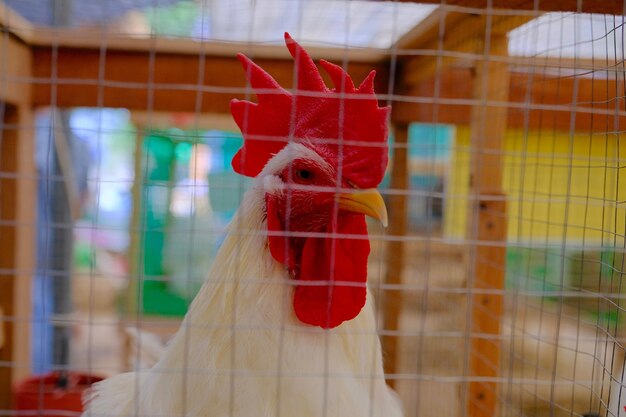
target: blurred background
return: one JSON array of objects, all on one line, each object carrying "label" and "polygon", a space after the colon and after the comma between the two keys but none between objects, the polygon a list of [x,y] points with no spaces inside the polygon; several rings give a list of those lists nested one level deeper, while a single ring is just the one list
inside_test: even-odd
[{"label": "blurred background", "polygon": [[[250,180],[234,173],[229,163],[243,141],[227,110],[232,97],[254,99],[233,56],[244,51],[289,87],[294,70],[281,45],[285,30],[309,49],[316,60],[323,57],[344,66],[358,83],[375,67],[380,103],[392,105],[390,165],[381,187],[391,214],[388,230],[371,223],[370,282],[377,304],[388,375],[411,416],[460,415],[542,416],[622,415],[624,256],[626,229],[626,143],[624,139],[624,17],[621,5],[591,0],[558,3],[457,1],[431,2],[297,0],[80,0],[2,0],[0,10],[0,131],[3,210],[0,304],[5,337],[0,339],[0,411],[8,410],[21,380],[73,371],[100,378],[154,363],[158,346],[172,336],[202,283]],[[487,348],[473,342],[487,339]]]}]

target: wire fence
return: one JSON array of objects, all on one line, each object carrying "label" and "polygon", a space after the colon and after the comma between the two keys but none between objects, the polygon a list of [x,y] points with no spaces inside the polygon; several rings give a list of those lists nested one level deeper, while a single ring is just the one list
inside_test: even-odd
[{"label": "wire fence", "polygon": [[[353,415],[405,416],[625,416],[623,280],[626,242],[626,187],[624,15],[514,8],[501,9],[471,1],[458,4],[318,0],[73,2],[66,0],[43,6],[30,1],[5,1],[0,8],[0,317],[0,415],[78,415],[80,392],[100,377],[112,380],[88,415],[330,416]],[[389,227],[368,219],[366,229],[345,227],[340,197],[326,208],[305,212],[300,193],[356,193],[349,152],[388,154],[389,162],[378,187],[389,212]],[[367,262],[367,305],[348,320],[331,330],[305,324],[296,305],[299,293],[328,284],[323,278],[302,284],[308,268],[319,272],[326,261],[342,291],[364,286],[352,278]],[[373,68],[377,73],[373,85],[380,108],[388,105],[389,141],[372,140],[374,117],[359,86]],[[327,58],[347,72],[321,71],[326,90],[301,75],[310,69],[301,49],[289,56],[282,33],[288,31],[316,61]],[[266,151],[250,143],[273,146],[267,167],[254,179],[234,172],[230,160],[243,157],[242,167]],[[301,161],[309,159],[330,174],[328,182],[303,184]],[[298,107],[324,108],[324,101],[340,103],[318,120]],[[256,68],[235,59],[241,51],[274,78],[261,80]],[[259,103],[240,112],[229,102],[234,98]],[[74,408],[49,401],[50,395],[73,397]],[[359,256],[364,241],[370,241],[369,257]],[[375,178],[376,160],[363,176]],[[605,7],[588,0],[577,7]],[[251,146],[243,156],[235,156],[242,146]],[[384,382],[398,394],[399,407]]]}]

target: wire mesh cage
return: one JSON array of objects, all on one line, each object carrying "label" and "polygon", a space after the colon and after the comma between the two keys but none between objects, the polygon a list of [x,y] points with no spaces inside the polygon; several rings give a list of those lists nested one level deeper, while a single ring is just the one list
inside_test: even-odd
[{"label": "wire mesh cage", "polygon": [[614,416],[626,416],[623,289],[626,236],[626,181],[624,27],[625,2],[597,0],[557,1],[452,0],[427,2],[344,0],[193,0],[71,1],[0,0],[0,415],[175,416]]}]

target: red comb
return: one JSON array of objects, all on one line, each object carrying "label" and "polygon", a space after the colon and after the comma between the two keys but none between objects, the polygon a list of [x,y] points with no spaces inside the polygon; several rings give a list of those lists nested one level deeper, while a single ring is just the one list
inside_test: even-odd
[{"label": "red comb", "polygon": [[332,90],[327,87],[309,54],[285,32],[286,45],[295,61],[296,81],[293,94],[283,88],[266,72],[244,55],[238,55],[250,84],[257,95],[258,103],[236,100],[231,101],[231,112],[244,137],[244,144],[233,159],[232,164],[235,171],[240,174],[253,177],[259,174],[268,161],[290,141],[302,142],[330,160],[338,169],[341,165],[342,176],[361,188],[375,187],[382,180],[387,164],[387,121],[388,107],[379,108],[373,86],[375,71],[371,72],[357,89],[350,76],[340,67],[324,60],[319,63],[327,71],[335,86]]}]

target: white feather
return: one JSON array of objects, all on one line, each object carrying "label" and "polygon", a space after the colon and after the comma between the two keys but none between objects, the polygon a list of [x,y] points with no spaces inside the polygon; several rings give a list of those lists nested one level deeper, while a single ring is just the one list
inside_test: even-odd
[{"label": "white feather", "polygon": [[128,339],[128,360],[133,364],[133,368],[138,369],[142,369],[149,368],[155,365],[163,354],[165,350],[165,345],[161,338],[157,335],[136,327],[125,327],[124,332]]},{"label": "white feather", "polygon": [[385,384],[380,343],[378,338],[371,295],[362,311],[356,318],[330,330],[304,325],[294,315],[292,305],[293,284],[284,267],[272,258],[267,247],[264,207],[264,194],[282,189],[280,179],[272,175],[297,156],[322,159],[303,145],[289,145],[271,160],[244,197],[243,203],[229,227],[229,231],[203,286],[193,302],[179,330],[156,365],[148,370],[116,376],[97,384],[88,395],[84,417],[163,416],[252,417],[268,416],[299,417],[342,416],[399,417],[403,415],[398,398]]}]

